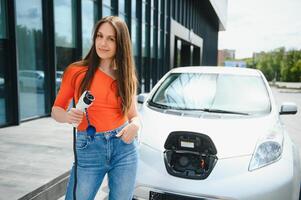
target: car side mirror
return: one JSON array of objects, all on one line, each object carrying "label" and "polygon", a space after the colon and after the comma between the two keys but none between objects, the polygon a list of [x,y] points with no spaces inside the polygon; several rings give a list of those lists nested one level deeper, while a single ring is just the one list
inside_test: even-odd
[{"label": "car side mirror", "polygon": [[297,112],[297,105],[295,103],[291,102],[285,102],[281,104],[280,112],[279,113],[280,115],[289,114],[296,114]]},{"label": "car side mirror", "polygon": [[149,94],[150,93],[141,93],[140,95],[139,93],[137,100],[139,104],[143,104],[147,98]]}]

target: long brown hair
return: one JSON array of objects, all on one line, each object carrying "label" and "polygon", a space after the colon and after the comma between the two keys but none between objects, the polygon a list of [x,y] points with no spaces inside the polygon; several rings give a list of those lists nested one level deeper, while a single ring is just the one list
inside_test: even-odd
[{"label": "long brown hair", "polygon": [[135,65],[133,57],[130,35],[126,23],[122,19],[116,16],[109,16],[103,18],[97,22],[94,28],[93,35],[93,43],[88,53],[83,60],[74,63],[72,64],[83,66],[87,66],[87,70],[84,70],[86,73],[82,81],[78,90],[78,94],[82,94],[86,90],[90,88],[94,75],[98,69],[100,63],[100,59],[96,52],[95,42],[97,34],[98,29],[102,24],[107,23],[111,24],[115,30],[116,34],[116,44],[117,44],[115,57],[112,62],[117,66],[116,73],[116,77],[118,88],[119,95],[122,101],[122,110],[125,115],[127,113],[132,103],[132,97],[136,94],[137,84],[137,78]]}]

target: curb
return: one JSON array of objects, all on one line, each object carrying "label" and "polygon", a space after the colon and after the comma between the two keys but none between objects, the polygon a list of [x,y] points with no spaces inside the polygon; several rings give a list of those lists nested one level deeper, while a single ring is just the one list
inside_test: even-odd
[{"label": "curb", "polygon": [[18,199],[19,200],[56,200],[65,195],[68,179],[69,179],[70,171],[68,171],[52,180],[46,184],[40,187],[29,193]]},{"label": "curb", "polygon": [[296,90],[301,92],[301,82],[269,82],[269,84],[271,87],[275,87],[281,89],[283,89]]}]

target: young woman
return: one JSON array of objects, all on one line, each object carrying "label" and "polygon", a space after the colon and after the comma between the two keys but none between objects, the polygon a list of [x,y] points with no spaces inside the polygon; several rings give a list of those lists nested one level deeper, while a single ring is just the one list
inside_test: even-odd
[{"label": "young woman", "polygon": [[[127,200],[132,199],[136,175],[137,163],[138,158],[135,138],[140,127],[136,103],[136,95],[137,81],[130,38],[128,29],[124,21],[117,17],[113,16],[109,16],[102,19],[96,24],[93,36],[93,45],[84,60],[74,63],[67,67],[64,73],[62,83],[52,109],[52,117],[59,122],[73,124],[79,124],[77,128],[76,153],[77,151],[77,173],[76,200],[93,200],[106,174],[108,175],[109,197],[110,200]],[[91,106],[87,110],[87,112],[83,112],[76,108],[72,108],[66,111],[71,100],[74,98],[76,104],[81,94],[88,89],[95,99]],[[73,199],[74,173],[74,166],[73,166],[67,189],[66,200]],[[93,125],[96,129],[96,134],[92,137],[88,135],[86,130],[89,125]]]}]

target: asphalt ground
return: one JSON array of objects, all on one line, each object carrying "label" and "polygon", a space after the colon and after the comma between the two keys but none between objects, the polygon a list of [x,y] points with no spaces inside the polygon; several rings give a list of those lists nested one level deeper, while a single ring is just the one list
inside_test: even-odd
[{"label": "asphalt ground", "polygon": [[272,86],[273,95],[274,93],[275,100],[278,105],[279,109],[283,102],[292,102],[297,104],[298,110],[297,114],[293,115],[280,115],[280,119],[284,124],[286,128],[286,132],[287,131],[294,142],[299,148],[300,154],[300,160],[301,158],[301,125],[300,127],[301,121],[301,89],[297,90],[293,89],[281,89],[273,87]]}]

